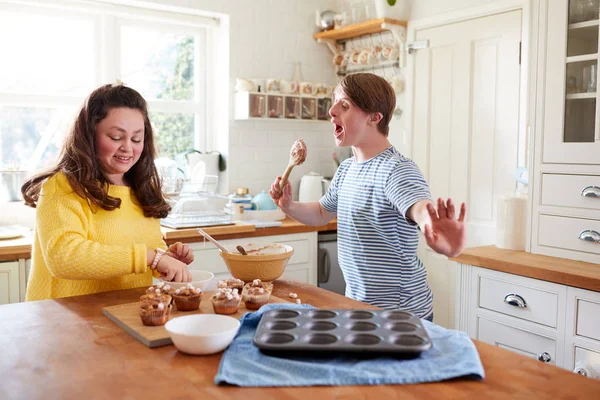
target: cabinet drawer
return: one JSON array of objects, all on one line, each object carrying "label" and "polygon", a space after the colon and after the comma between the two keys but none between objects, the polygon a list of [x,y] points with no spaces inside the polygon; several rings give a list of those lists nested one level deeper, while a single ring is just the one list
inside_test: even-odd
[{"label": "cabinet drawer", "polygon": [[[575,218],[546,215],[542,214],[539,219],[538,241],[539,245],[588,253],[596,255],[600,255],[600,243],[593,241],[582,240],[578,237],[585,231],[592,231],[591,235],[600,235],[600,221],[598,220]],[[600,256],[597,261],[600,262]]]},{"label": "cabinet drawer", "polygon": [[552,364],[556,363],[557,344],[555,339],[541,335],[499,322],[479,317],[477,326],[478,328],[478,340],[512,351],[525,356],[537,359],[545,352],[550,357],[548,362]]},{"label": "cabinet drawer", "polygon": [[[479,307],[544,325],[554,328],[557,326],[559,296],[557,291],[555,292],[540,288],[538,284],[521,283],[517,283],[510,279],[497,278],[486,276],[479,276],[479,299],[478,303]],[[524,307],[517,305],[522,299]],[[530,282],[520,278],[520,282]]]},{"label": "cabinet drawer", "polygon": [[582,298],[576,298],[576,325],[575,334],[578,336],[582,336],[600,341],[600,300],[594,301],[590,299]]},{"label": "cabinet drawer", "polygon": [[308,263],[310,250],[309,247],[309,241],[306,239],[298,239],[300,240],[278,241],[278,243],[285,244],[290,246],[294,249],[294,253],[290,259],[287,265],[292,265],[303,264]]},{"label": "cabinet drawer", "polygon": [[600,380],[600,353],[583,348],[579,347],[575,347],[575,364],[572,371],[588,377]]},{"label": "cabinet drawer", "polygon": [[[589,175],[542,174],[542,190],[541,199],[542,205],[581,208],[596,210],[600,210],[600,180],[600,176]],[[587,196],[581,194],[585,188]],[[594,197],[595,192],[599,197]]]}]

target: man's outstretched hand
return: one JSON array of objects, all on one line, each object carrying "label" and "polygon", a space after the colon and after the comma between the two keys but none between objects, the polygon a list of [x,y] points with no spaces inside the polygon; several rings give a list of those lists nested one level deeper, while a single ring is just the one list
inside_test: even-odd
[{"label": "man's outstretched hand", "polygon": [[424,235],[428,246],[438,253],[450,257],[454,257],[460,254],[466,245],[466,225],[465,221],[466,207],[465,203],[461,204],[459,216],[456,220],[455,207],[452,199],[448,199],[446,205],[443,199],[439,198],[437,202],[437,211],[432,203],[427,203],[427,210],[431,219],[431,225],[428,224],[424,226]]}]

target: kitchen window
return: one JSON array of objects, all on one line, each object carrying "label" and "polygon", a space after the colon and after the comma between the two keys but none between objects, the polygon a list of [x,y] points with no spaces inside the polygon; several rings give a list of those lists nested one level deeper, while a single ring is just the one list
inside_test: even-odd
[{"label": "kitchen window", "polygon": [[211,110],[207,100],[215,68],[215,28],[219,26],[217,19],[200,15],[109,4],[92,1],[30,1],[25,4],[15,0],[0,0],[0,117],[0,170],[13,169],[32,171],[49,166],[58,155],[64,134],[69,130],[86,96],[102,84],[120,81],[140,92],[148,102],[150,116],[155,132],[159,156],[170,157],[190,149],[213,150]]}]

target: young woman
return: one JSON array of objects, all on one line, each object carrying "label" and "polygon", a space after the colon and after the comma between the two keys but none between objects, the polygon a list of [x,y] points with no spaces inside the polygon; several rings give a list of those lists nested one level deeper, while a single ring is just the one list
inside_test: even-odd
[{"label": "young woman", "polygon": [[152,285],[152,270],[167,281],[185,282],[192,280],[186,265],[193,261],[193,255],[188,246],[178,243],[168,248],[162,238],[159,219],[167,215],[170,208],[163,197],[158,174],[154,165],[155,151],[153,133],[144,99],[138,92],[121,84],[100,86],[87,98],[71,130],[65,139],[57,164],[48,170],[32,177],[21,188],[26,204],[36,208],[36,222],[31,270],[26,297],[28,301],[72,296]]},{"label": "young woman", "polygon": [[415,163],[398,152],[388,141],[389,124],[395,105],[395,92],[384,79],[374,74],[359,73],[347,75],[334,90],[334,102],[330,112],[336,145],[342,147],[352,147],[354,156],[340,165],[326,194],[317,202],[292,202],[292,190],[288,182],[281,191],[279,187],[280,176],[272,185],[270,194],[278,206],[289,216],[307,225],[323,225],[337,216],[339,262],[346,281],[346,296],[386,309],[405,309],[423,318],[432,319],[433,305],[432,294],[426,280],[426,270],[417,256],[418,228],[423,232],[427,243],[434,251],[451,257],[459,254],[466,244],[465,214],[466,208],[463,203],[457,220],[454,201],[438,199],[436,211],[427,183]]}]

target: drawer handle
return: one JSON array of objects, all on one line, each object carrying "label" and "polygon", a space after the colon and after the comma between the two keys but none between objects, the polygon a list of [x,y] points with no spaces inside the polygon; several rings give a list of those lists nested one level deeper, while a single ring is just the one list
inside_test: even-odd
[{"label": "drawer handle", "polygon": [[581,240],[593,242],[598,243],[600,242],[600,233],[594,230],[585,230],[580,233],[578,238]]},{"label": "drawer handle", "polygon": [[539,361],[541,361],[545,363],[549,363],[551,360],[551,356],[548,352],[544,352],[540,354],[539,353],[538,357],[537,357]]},{"label": "drawer handle", "polygon": [[600,187],[596,186],[586,186],[581,192],[581,196],[588,197],[594,197],[599,198],[600,196]]},{"label": "drawer handle", "polygon": [[521,308],[526,308],[527,304],[524,298],[517,294],[512,293],[508,293],[504,298],[504,302],[507,304]]},{"label": "drawer handle", "polygon": [[587,377],[594,379],[596,379],[600,378],[597,371],[599,371],[594,366],[586,364],[583,360],[577,362],[573,371],[574,373]]}]

